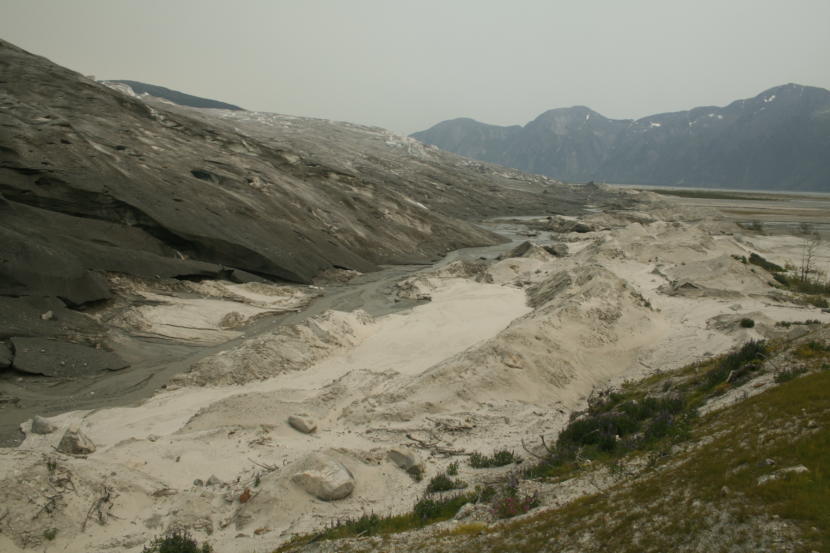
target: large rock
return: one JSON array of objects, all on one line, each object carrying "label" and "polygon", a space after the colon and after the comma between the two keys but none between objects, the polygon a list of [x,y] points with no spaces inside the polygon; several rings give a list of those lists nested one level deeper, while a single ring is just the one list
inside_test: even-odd
[{"label": "large rock", "polygon": [[7,368],[11,366],[13,358],[13,354],[11,350],[7,344],[0,342],[0,369]]},{"label": "large rock", "polygon": [[307,434],[313,433],[317,428],[317,423],[309,416],[305,414],[296,414],[288,417],[288,421],[289,425],[298,431]]},{"label": "large rock", "polygon": [[398,447],[390,450],[387,455],[390,460],[397,466],[405,471],[409,471],[420,465],[420,460],[418,454],[409,448],[403,447]]},{"label": "large rock", "polygon": [[57,427],[47,419],[36,414],[32,420],[31,427],[31,432],[35,434],[49,434],[57,430]]},{"label": "large rock", "polygon": [[33,374],[60,377],[80,376],[94,373],[104,370],[117,370],[125,368],[129,365],[115,353],[98,350],[90,346],[40,338],[26,338],[16,337],[11,339],[15,350],[13,366],[17,370]]},{"label": "large rock", "polygon": [[66,430],[57,447],[57,451],[72,455],[85,455],[93,453],[97,448],[94,444],[76,425]]},{"label": "large rock", "polygon": [[353,475],[342,463],[324,454],[312,454],[302,461],[291,480],[308,493],[324,501],[338,500],[349,496],[354,489],[355,483]]}]

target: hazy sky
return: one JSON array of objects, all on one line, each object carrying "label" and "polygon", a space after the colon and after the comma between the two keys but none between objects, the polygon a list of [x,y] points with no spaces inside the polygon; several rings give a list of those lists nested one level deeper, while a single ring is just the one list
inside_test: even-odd
[{"label": "hazy sky", "polygon": [[138,80],[265,111],[336,119],[383,126],[405,134],[426,128],[442,120],[464,116],[495,124],[523,124],[550,108],[586,105],[611,118],[630,118],[706,105],[723,105],[787,82],[830,88],[830,0],[687,0],[564,0],[250,0],[220,1],[204,0],[0,0],[0,37],[79,72],[101,78]]}]

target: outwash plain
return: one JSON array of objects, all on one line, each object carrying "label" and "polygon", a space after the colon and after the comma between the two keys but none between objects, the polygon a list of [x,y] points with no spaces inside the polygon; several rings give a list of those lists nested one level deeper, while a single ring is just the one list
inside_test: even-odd
[{"label": "outwash plain", "polygon": [[[101,155],[124,175],[155,170],[153,154],[174,139],[215,129],[204,141],[233,139],[245,152],[208,165],[212,172],[192,173],[198,185],[232,189],[241,155],[261,175],[233,194],[251,217],[260,216],[253,194],[273,194],[280,185],[292,190],[292,207],[327,225],[326,235],[352,248],[335,260],[321,247],[296,263],[260,251],[261,264],[242,278],[204,265],[199,279],[97,268],[108,296],[78,309],[44,309],[43,322],[78,316],[93,326],[98,351],[116,354],[127,366],[92,374],[14,368],[47,364],[21,335],[11,337],[13,360],[0,381],[4,447],[0,453],[0,551],[139,552],[156,536],[179,530],[219,552],[332,551],[826,551],[830,544],[827,506],[830,340],[826,282],[830,253],[822,224],[830,219],[827,202],[746,193],[730,197],[691,192],[682,197],[625,187],[567,184],[455,156],[380,129],[256,112],[188,109],[110,89],[69,74],[65,92],[82,85],[88,94],[127,106],[142,118],[144,152],[138,161],[109,161],[119,153]],[[292,183],[306,178],[323,180],[347,201],[381,206],[357,224],[333,210],[315,214]],[[156,219],[195,244],[177,263],[210,249],[213,263],[235,247]],[[3,188],[5,209],[56,209],[65,204],[27,201],[22,178]],[[278,151],[287,186],[257,164],[257,143]],[[395,228],[382,236],[387,251],[370,258],[379,229],[387,219]],[[440,192],[483,182],[488,188],[454,198]],[[359,182],[360,164],[372,165],[372,182]],[[71,131],[90,141],[93,130],[77,126]],[[71,186],[64,183],[62,202],[72,202]],[[39,62],[52,76],[68,72]],[[25,55],[4,42],[5,55]]]}]

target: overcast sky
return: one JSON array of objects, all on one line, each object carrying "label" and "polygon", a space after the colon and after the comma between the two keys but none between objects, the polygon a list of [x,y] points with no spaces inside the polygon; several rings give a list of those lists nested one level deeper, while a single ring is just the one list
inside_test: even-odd
[{"label": "overcast sky", "polygon": [[405,134],[425,129],[440,121],[463,116],[494,124],[524,124],[549,108],[586,105],[611,118],[630,118],[706,105],[723,105],[787,82],[830,88],[830,0],[652,0],[500,0],[240,0],[230,1],[196,0],[0,0],[0,37],[84,74],[101,78],[139,80],[264,111],[335,119],[382,126]]}]

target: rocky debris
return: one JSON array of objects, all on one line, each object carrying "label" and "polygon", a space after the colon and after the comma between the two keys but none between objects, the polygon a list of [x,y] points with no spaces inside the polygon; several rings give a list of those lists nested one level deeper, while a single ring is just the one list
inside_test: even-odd
[{"label": "rocky debris", "polygon": [[[0,311],[3,315],[0,319],[0,339],[6,339],[16,336],[24,337],[31,336],[69,336],[78,335],[97,336],[106,332],[106,328],[91,317],[83,313],[68,309],[62,301],[56,298],[31,296],[7,297],[0,295]],[[54,317],[45,321],[41,316],[45,311],[53,311]]]},{"label": "rocky debris", "polygon": [[103,370],[120,370],[130,365],[115,353],[104,351],[85,345],[41,338],[28,338],[16,337],[11,339],[15,350],[13,366],[16,370],[33,374],[57,377],[69,377],[93,374]]},{"label": "rocky debris", "polygon": [[0,342],[0,369],[4,369],[10,367],[12,363],[14,356],[10,348],[6,343]]},{"label": "rocky debris", "polygon": [[307,434],[315,432],[317,428],[317,423],[311,417],[306,414],[296,414],[288,416],[288,424],[297,431]]},{"label": "rocky debris", "polygon": [[291,477],[291,481],[295,483],[308,493],[324,501],[331,501],[345,498],[351,494],[355,486],[355,480],[350,471],[340,462],[324,454],[317,453],[309,455],[300,464],[296,473]]},{"label": "rocky debris", "polygon": [[797,465],[780,469],[770,474],[760,476],[757,480],[757,485],[762,485],[768,482],[780,479],[792,474],[797,474],[809,472],[809,469],[803,465]]},{"label": "rocky debris", "polygon": [[563,243],[554,243],[547,245],[543,246],[546,251],[556,257],[566,257],[569,253],[569,248],[567,244]]},{"label": "rocky debris", "polygon": [[395,284],[396,292],[396,296],[398,299],[418,301],[432,301],[431,293],[434,287],[430,283],[428,279],[420,277],[412,277],[399,282]]},{"label": "rocky debris", "polygon": [[41,315],[41,319],[45,321],[54,320],[55,316],[53,311],[49,310],[50,311],[47,311]]},{"label": "rocky debris", "polygon": [[35,434],[49,434],[57,430],[57,426],[52,423],[47,419],[38,415],[33,417],[31,425],[31,432]]},{"label": "rocky debris", "polygon": [[588,223],[559,216],[549,216],[547,222],[546,229],[558,233],[566,233],[570,232],[583,233],[593,232],[599,229]]},{"label": "rocky debris", "polygon": [[211,475],[207,480],[205,483],[206,486],[215,487],[221,486],[224,483],[215,475]]},{"label": "rocky debris", "polygon": [[530,258],[545,261],[549,260],[551,255],[546,248],[528,241],[524,241],[509,252],[503,257],[508,258]]},{"label": "rocky debris", "polygon": [[93,453],[97,448],[94,444],[77,426],[73,426],[66,430],[57,447],[57,451],[71,455],[85,455]]},{"label": "rocky debris", "polygon": [[421,464],[418,454],[409,448],[401,447],[392,449],[388,452],[387,457],[397,466],[403,470],[408,472]]}]

